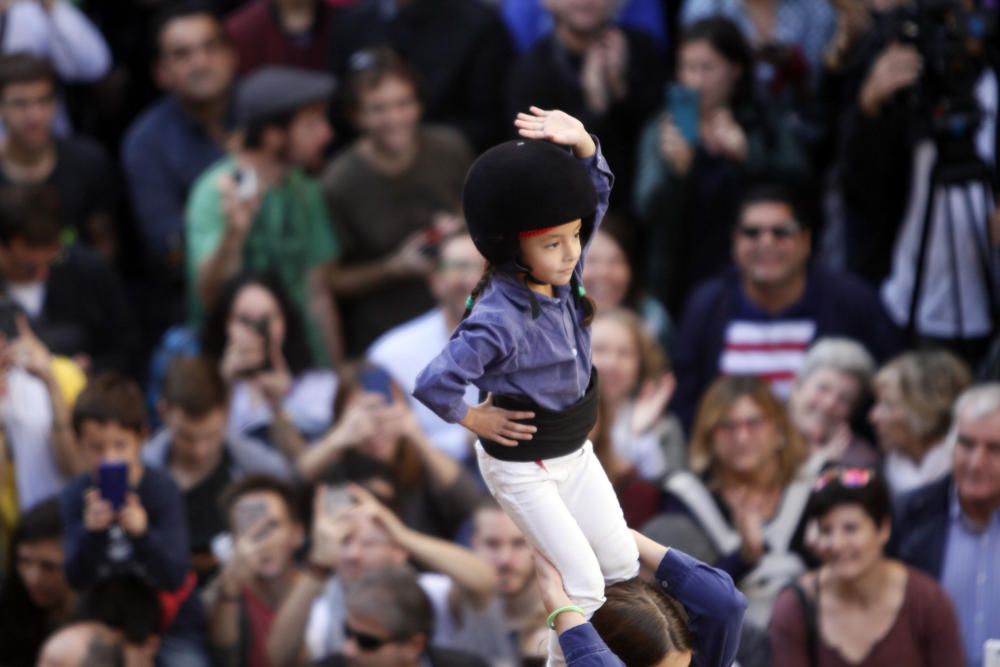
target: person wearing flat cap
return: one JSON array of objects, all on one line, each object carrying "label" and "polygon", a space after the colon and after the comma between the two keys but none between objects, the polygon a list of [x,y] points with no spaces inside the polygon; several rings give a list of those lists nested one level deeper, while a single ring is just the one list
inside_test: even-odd
[{"label": "person wearing flat cap", "polygon": [[196,324],[219,296],[226,281],[245,271],[275,275],[303,316],[314,363],[321,366],[340,359],[339,325],[327,278],[329,268],[339,250],[318,184],[307,172],[321,168],[325,147],[334,136],[326,117],[327,106],[336,86],[332,76],[297,68],[267,66],[246,77],[237,88],[235,101],[239,148],[210,167],[197,181],[188,200],[186,219],[186,250],[189,318]]}]

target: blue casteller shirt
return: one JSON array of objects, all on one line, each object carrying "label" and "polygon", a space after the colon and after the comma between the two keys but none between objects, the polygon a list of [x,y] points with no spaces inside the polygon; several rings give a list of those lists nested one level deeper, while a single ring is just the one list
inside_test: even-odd
[{"label": "blue casteller shirt", "polygon": [[[512,273],[497,272],[482,293],[471,314],[456,328],[444,350],[418,374],[413,395],[447,422],[456,423],[465,417],[469,407],[464,400],[466,388],[470,383],[487,392],[527,399],[548,410],[562,411],[578,402],[585,393],[591,376],[590,329],[581,325],[582,308],[577,306],[569,286],[554,286],[554,297],[530,292],[527,286]],[[580,158],[587,166],[598,195],[594,226],[595,234],[606,211],[614,178],[595,138],[596,153],[588,158]],[[581,285],[586,245],[574,270],[577,280]],[[532,318],[531,307],[533,297],[541,308],[538,317]]]},{"label": "blue casteller shirt", "polygon": [[[688,625],[693,637],[693,650],[692,667],[729,667],[736,657],[746,605],[745,597],[738,591],[729,575],[671,547],[667,552],[657,568],[656,581],[662,590],[677,599],[687,609]],[[562,633],[559,639],[568,667],[624,667],[624,663],[608,648],[589,622],[572,628]]]}]

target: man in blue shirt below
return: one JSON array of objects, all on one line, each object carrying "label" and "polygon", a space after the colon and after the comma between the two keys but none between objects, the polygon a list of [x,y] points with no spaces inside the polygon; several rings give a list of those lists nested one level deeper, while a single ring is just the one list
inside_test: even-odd
[{"label": "man in blue shirt below", "polygon": [[974,386],[964,392],[955,403],[954,420],[949,438],[954,446],[951,475],[909,493],[898,500],[893,539],[895,553],[901,560],[936,577],[955,603],[964,645],[970,667],[983,667],[984,644],[987,639],[1000,639],[1000,382]]},{"label": "man in blue shirt below", "polygon": [[732,232],[732,255],[735,266],[698,287],[688,300],[673,351],[674,369],[679,381],[672,408],[688,429],[703,391],[719,375],[753,375],[766,379],[779,397],[787,398],[810,343],[825,336],[848,337],[861,343],[879,363],[900,351],[900,334],[885,313],[876,293],[859,279],[849,274],[831,272],[817,265],[810,266],[811,235],[790,194],[779,186],[763,185],[748,192],[742,203],[739,218]]},{"label": "man in blue shirt below", "polygon": [[190,189],[197,177],[224,154],[223,140],[231,126],[231,96],[236,67],[236,56],[226,39],[221,23],[205,5],[188,2],[174,5],[159,16],[155,33],[158,56],[155,67],[156,81],[167,94],[143,112],[130,126],[123,141],[122,158],[137,230],[151,264],[149,273],[158,288],[154,301],[161,320],[154,328],[158,331],[183,319],[184,211]]}]

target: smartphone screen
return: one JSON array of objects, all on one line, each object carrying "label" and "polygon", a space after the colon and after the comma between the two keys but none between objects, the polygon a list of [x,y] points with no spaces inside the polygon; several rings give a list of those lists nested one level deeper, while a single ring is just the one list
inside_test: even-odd
[{"label": "smartphone screen", "polygon": [[327,486],[324,493],[323,502],[324,512],[328,515],[332,515],[344,508],[352,505],[354,501],[346,486],[341,485]]},{"label": "smartphone screen", "polygon": [[391,388],[391,379],[388,373],[384,369],[377,367],[367,367],[362,370],[360,379],[362,387],[364,391],[382,394],[389,404],[394,400]]},{"label": "smartphone screen", "polygon": [[99,465],[98,472],[98,485],[101,498],[109,502],[115,511],[119,510],[124,504],[128,485],[128,464],[124,462],[104,462]]},{"label": "smartphone screen", "polygon": [[233,509],[234,521],[234,525],[237,535],[243,535],[267,513],[267,505],[265,500],[260,499],[249,498],[239,501]]},{"label": "smartphone screen", "polygon": [[667,93],[667,108],[673,123],[680,131],[687,142],[693,146],[697,145],[699,137],[699,98],[698,91],[675,83],[668,86]]}]

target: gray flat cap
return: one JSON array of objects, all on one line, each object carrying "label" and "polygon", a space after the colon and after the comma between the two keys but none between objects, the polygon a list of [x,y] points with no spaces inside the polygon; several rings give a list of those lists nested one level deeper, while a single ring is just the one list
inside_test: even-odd
[{"label": "gray flat cap", "polygon": [[250,74],[239,83],[236,95],[236,111],[238,125],[247,125],[251,122],[292,112],[304,106],[317,102],[329,101],[336,87],[336,79],[330,75],[300,68],[281,66],[265,66]]}]

